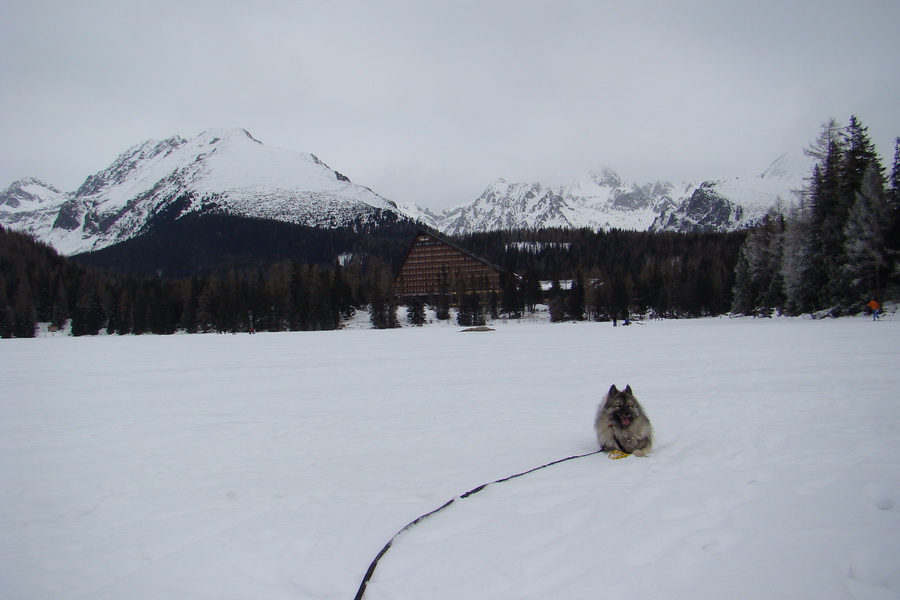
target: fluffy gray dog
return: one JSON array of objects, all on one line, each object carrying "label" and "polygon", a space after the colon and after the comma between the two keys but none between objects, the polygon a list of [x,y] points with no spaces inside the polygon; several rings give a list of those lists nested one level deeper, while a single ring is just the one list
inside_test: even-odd
[{"label": "fluffy gray dog", "polygon": [[594,424],[599,444],[604,452],[619,451],[637,456],[646,456],[650,453],[652,445],[652,426],[642,407],[633,394],[629,384],[622,392],[612,385],[604,401],[598,408]]}]

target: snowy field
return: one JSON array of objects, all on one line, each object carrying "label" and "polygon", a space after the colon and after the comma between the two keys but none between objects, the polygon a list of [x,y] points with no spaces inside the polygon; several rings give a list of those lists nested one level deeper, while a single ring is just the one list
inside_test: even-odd
[{"label": "snowy field", "polygon": [[62,336],[0,342],[0,597],[6,600],[68,599],[101,600],[352,600],[370,562],[392,536],[411,520],[474,487],[564,457],[596,450],[592,422],[596,406],[608,386],[630,384],[654,423],[657,441],[651,457],[616,460],[593,454],[499,484],[453,504],[398,537],[375,571],[364,598],[373,600],[454,599],[883,599],[900,597],[900,317],[892,315],[877,324],[867,319],[714,319],[653,322],[615,329],[608,324],[498,323],[493,332],[461,333],[456,326],[307,333],[70,338]]}]

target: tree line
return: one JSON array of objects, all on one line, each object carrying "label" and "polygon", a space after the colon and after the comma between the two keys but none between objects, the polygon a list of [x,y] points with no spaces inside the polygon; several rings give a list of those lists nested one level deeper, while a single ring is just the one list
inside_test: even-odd
[{"label": "tree line", "polygon": [[383,321],[373,317],[374,327],[394,327],[397,322],[383,315],[396,312],[396,302],[391,291],[392,267],[376,257],[368,260],[365,269],[358,263],[325,266],[286,260],[269,265],[209,275],[197,275],[176,279],[130,275],[87,267],[60,256],[50,247],[34,240],[31,236],[0,228],[0,337],[34,337],[38,322],[62,328],[67,322],[73,335],[95,335],[102,331],[112,334],[170,334],[176,332],[235,332],[336,329],[362,306],[371,307],[373,314],[381,313]]},{"label": "tree line", "polygon": [[806,151],[814,160],[814,167],[800,196],[799,206],[785,213],[772,209],[759,227],[750,232],[741,250],[736,268],[732,309],[735,313],[755,315],[821,313],[837,316],[860,311],[868,299],[896,298],[900,289],[900,137],[895,142],[893,162],[888,178],[865,128],[854,115],[845,126],[832,119],[824,124],[818,137]]},{"label": "tree line", "polygon": [[[507,272],[499,302],[502,313],[513,313],[531,309],[539,302],[548,301],[553,320],[602,320],[648,314],[664,317],[692,317],[722,314],[730,310],[737,258],[747,232],[706,232],[686,233],[552,228],[548,229],[486,232],[459,237],[459,245],[492,260]],[[541,289],[541,282],[550,282],[548,290]],[[518,275],[518,285],[512,280]]]},{"label": "tree line", "polygon": [[[394,295],[393,279],[413,234],[402,245],[392,238],[378,246],[371,232],[365,234],[372,251],[345,256],[343,261],[315,262],[287,259],[267,261],[257,256],[256,262],[173,278],[136,274],[93,267],[59,256],[53,249],[21,233],[0,229],[0,337],[32,337],[39,322],[61,327],[68,322],[72,335],[196,332],[295,331],[334,329],[365,308],[373,328],[401,327],[397,314],[398,298]],[[455,316],[459,325],[481,325],[487,317],[519,316],[548,301],[553,320],[607,319],[649,313],[672,317],[710,315],[726,312],[731,304],[734,268],[745,233],[672,233],[545,229],[481,233],[455,238],[457,243],[505,268],[501,291],[489,294],[456,296]],[[451,319],[450,295],[430,300],[437,319]],[[424,303],[411,301],[407,310],[409,324],[424,323]],[[138,273],[147,273],[152,253],[139,252]],[[111,264],[126,266],[119,254]],[[544,290],[540,282],[553,282]],[[186,269],[173,263],[172,270]]]}]

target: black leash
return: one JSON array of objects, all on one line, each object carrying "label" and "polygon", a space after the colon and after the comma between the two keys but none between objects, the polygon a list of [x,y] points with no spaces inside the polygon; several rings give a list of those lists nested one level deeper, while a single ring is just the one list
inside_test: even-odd
[{"label": "black leash", "polygon": [[416,518],[396,533],[381,550],[369,566],[356,594],[354,600],[362,600],[368,583],[373,575],[379,561],[391,547],[398,536],[418,524],[425,519],[448,507],[456,501],[467,498],[481,491],[490,485],[505,482],[560,463],[597,454],[604,451],[600,449],[589,453],[567,457],[491,482],[483,484],[449,500],[441,506]]}]

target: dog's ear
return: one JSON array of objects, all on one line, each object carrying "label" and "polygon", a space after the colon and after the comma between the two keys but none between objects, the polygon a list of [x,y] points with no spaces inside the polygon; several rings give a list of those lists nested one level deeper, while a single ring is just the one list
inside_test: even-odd
[{"label": "dog's ear", "polygon": [[627,385],[624,391],[625,394],[632,395],[633,393],[631,388],[629,383],[629,385]]},{"label": "dog's ear", "polygon": [[610,396],[614,395],[619,393],[619,391],[614,383],[610,388],[608,394]]}]

